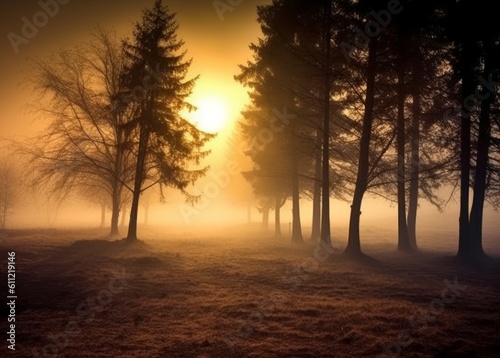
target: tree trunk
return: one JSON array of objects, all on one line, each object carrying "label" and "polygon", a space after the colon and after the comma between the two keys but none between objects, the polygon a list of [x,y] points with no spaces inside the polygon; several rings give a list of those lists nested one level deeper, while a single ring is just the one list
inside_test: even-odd
[{"label": "tree trunk", "polygon": [[370,145],[372,127],[373,123],[374,92],[376,71],[377,42],[376,38],[372,38],[369,43],[368,65],[367,72],[367,82],[365,100],[365,109],[360,144],[360,148],[358,169],[350,215],[348,242],[345,253],[352,255],[361,255],[360,240],[360,225],[361,205],[364,194],[367,188],[368,181]]},{"label": "tree trunk", "polygon": [[463,259],[469,259],[471,254],[470,248],[469,211],[470,166],[471,150],[471,121],[470,117],[472,108],[468,104],[467,98],[473,94],[475,89],[474,74],[474,45],[471,39],[467,39],[463,42],[462,65],[462,102],[460,144],[460,206],[459,229],[459,244],[457,256]]},{"label": "tree trunk", "polygon": [[416,63],[416,62],[421,60],[418,58],[414,58],[413,75],[413,92],[412,96],[413,98],[411,132],[411,164],[410,179],[409,194],[408,217],[408,237],[410,245],[412,249],[417,249],[416,228],[417,215],[419,192],[419,181],[420,159],[419,151],[420,149],[420,122],[421,104],[419,83],[418,82],[421,77],[420,74],[421,72],[416,69],[421,65]]},{"label": "tree trunk", "polygon": [[486,186],[486,181],[490,139],[491,135],[490,120],[491,103],[489,98],[482,102],[479,126],[479,130],[476,166],[472,205],[470,215],[470,254],[473,259],[480,259],[485,255],[482,247],[482,228],[484,205]]},{"label": "tree trunk", "polygon": [[124,205],[121,211],[120,223],[120,227],[124,227],[126,222],[126,211],[127,211],[125,206]]},{"label": "tree trunk", "polygon": [[421,111],[421,97],[420,84],[423,74],[422,64],[423,60],[420,48],[421,45],[420,34],[414,36],[413,48],[414,52],[412,58],[412,99],[413,103],[412,108],[411,139],[411,160],[410,181],[409,194],[408,217],[408,237],[412,249],[418,250],[416,229],[419,193],[420,149],[420,133]]},{"label": "tree trunk", "polygon": [[404,80],[404,55],[403,44],[404,40],[400,33],[398,40],[398,60],[397,111],[397,134],[396,138],[397,144],[397,171],[398,225],[398,250],[405,251],[411,251],[411,246],[409,241],[406,217],[406,205],[405,174],[406,170],[405,165],[405,106],[406,92]]},{"label": "tree trunk", "polygon": [[114,236],[119,235],[119,231],[118,224],[120,209],[120,198],[119,187],[117,187],[121,184],[117,181],[115,181],[114,184],[113,188],[112,203],[111,226],[110,231],[110,236]]},{"label": "tree trunk", "polygon": [[[483,86],[481,97],[481,110],[479,120],[479,128],[477,148],[477,154],[472,205],[470,215],[470,244],[471,256],[475,259],[480,259],[485,255],[482,246],[482,228],[487,172],[489,153],[489,149],[491,138],[491,124],[490,120],[491,110],[491,104],[493,103],[495,94],[487,88]],[[491,45],[489,42],[486,47],[484,74],[483,76],[487,79],[492,73],[491,58],[490,54],[491,50]]]},{"label": "tree trunk", "polygon": [[130,217],[127,238],[127,240],[133,241],[137,240],[137,225],[138,213],[139,201],[143,182],[144,172],[144,166],[147,152],[147,148],[149,141],[149,131],[143,125],[140,130],[139,143],[139,147],[137,157],[136,170],[134,182],[134,189],[132,201],[130,211]]},{"label": "tree trunk", "polygon": [[[321,235],[321,192],[322,188],[321,183],[322,170],[321,161],[321,154],[316,156],[315,163],[315,178],[313,196],[312,226],[311,240],[318,241]],[[318,133],[319,143],[321,143],[321,138]]]},{"label": "tree trunk", "polygon": [[280,238],[278,237],[282,237],[281,226],[280,212],[281,208],[282,205],[279,197],[276,197],[275,206],[275,237]]},{"label": "tree trunk", "polygon": [[[124,137],[122,128],[119,125],[116,132],[116,154],[114,164],[114,174],[112,192],[112,210],[111,219],[110,236],[115,236],[119,235],[119,230],[118,223],[120,211],[121,201],[121,194],[122,184],[119,179],[122,178],[124,157],[124,151],[123,147]],[[117,117],[114,121],[118,122]]]},{"label": "tree trunk", "polygon": [[296,116],[291,121],[291,147],[292,185],[292,234],[291,241],[295,243],[303,242],[302,230],[301,230],[300,207],[299,185],[298,166],[298,158],[295,126]]},{"label": "tree trunk", "polygon": [[139,198],[139,194],[136,194],[136,190],[140,191],[142,187],[138,184],[134,185],[134,192],[130,209],[129,225],[128,228],[127,240],[132,241],[136,241],[137,239],[137,224],[138,212]]},{"label": "tree trunk", "polygon": [[303,242],[300,217],[300,208],[298,188],[298,176],[294,174],[292,181],[294,182],[293,187],[294,187],[292,195],[292,239],[291,237],[292,242],[297,243]]},{"label": "tree trunk", "polygon": [[330,167],[329,163],[330,155],[330,101],[331,90],[330,67],[331,45],[331,1],[328,0],[325,12],[325,31],[324,35],[325,57],[324,94],[323,95],[324,106],[323,129],[322,152],[322,178],[321,233],[321,240],[327,247],[331,247],[330,209]]},{"label": "tree trunk", "polygon": [[270,208],[266,206],[262,208],[262,213],[263,217],[262,222],[262,227],[264,231],[268,231],[269,229],[269,220]]}]

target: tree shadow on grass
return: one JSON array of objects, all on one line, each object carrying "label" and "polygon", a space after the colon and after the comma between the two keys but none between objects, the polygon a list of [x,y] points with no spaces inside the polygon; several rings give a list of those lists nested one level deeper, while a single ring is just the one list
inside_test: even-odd
[{"label": "tree shadow on grass", "polygon": [[396,276],[411,273],[424,274],[453,272],[463,274],[477,275],[486,274],[493,274],[500,275],[500,257],[490,256],[486,255],[481,259],[473,261],[465,261],[459,258],[455,255],[445,254],[438,252],[422,250],[408,251],[395,251],[383,258],[377,258],[361,253],[354,254],[347,252],[343,252],[339,257],[335,257],[335,260],[348,263],[354,263],[380,270]]},{"label": "tree shadow on grass", "polygon": [[79,240],[74,242],[70,245],[62,248],[60,253],[66,255],[76,255],[81,257],[96,256],[109,256],[124,255],[129,256],[151,254],[151,250],[148,244],[141,241],[114,240],[96,239],[91,240]]},{"label": "tree shadow on grass", "polygon": [[74,310],[76,306],[82,299],[102,289],[106,288],[113,277],[122,275],[122,272],[126,272],[127,277],[134,277],[142,272],[158,268],[168,270],[171,263],[170,258],[153,252],[149,246],[143,242],[127,242],[123,240],[112,241],[103,239],[94,239],[90,240],[80,240],[53,250],[49,255],[42,257],[34,263],[23,266],[23,270],[19,276],[19,296],[24,298],[19,308],[20,312],[28,309],[43,312],[47,311]]},{"label": "tree shadow on grass", "polygon": [[498,280],[500,277],[500,257],[490,256],[485,256],[480,259],[472,261],[465,261],[454,255],[450,255],[446,256],[442,255],[443,256],[436,256],[428,258],[430,268],[437,268],[447,269],[461,275],[470,277],[477,281],[489,281],[492,279]]},{"label": "tree shadow on grass", "polygon": [[375,269],[384,269],[388,267],[387,264],[371,256],[367,255],[363,253],[358,253],[354,254],[346,251],[342,251],[339,255],[335,256],[333,259],[340,263],[354,264],[368,268]]},{"label": "tree shadow on grass", "polygon": [[172,253],[159,252],[143,241],[112,240],[98,239],[91,240],[79,240],[55,252],[54,256],[58,262],[67,264],[70,271],[90,271],[111,269],[111,267],[124,267],[139,271],[147,270],[151,268],[163,268],[168,270],[174,262],[179,262],[178,257]]}]

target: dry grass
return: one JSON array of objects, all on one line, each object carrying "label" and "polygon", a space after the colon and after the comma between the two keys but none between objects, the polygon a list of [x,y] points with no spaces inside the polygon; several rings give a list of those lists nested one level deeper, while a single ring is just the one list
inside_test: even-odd
[{"label": "dry grass", "polygon": [[[70,231],[12,232],[0,244],[2,262],[6,261],[7,251],[17,251],[17,342],[15,354],[7,350],[4,339],[1,356],[33,357],[36,351],[40,357],[384,357],[384,348],[403,357],[500,357],[500,259],[492,258],[477,267],[461,267],[453,258],[453,247],[434,237],[439,243],[437,250],[431,252],[432,234],[423,235],[422,246],[427,248],[414,257],[395,252],[393,243],[381,232],[370,234],[377,239],[365,246],[366,258],[355,260],[343,257],[339,248],[319,262],[313,257],[317,245],[310,243],[293,247],[286,238],[280,240],[256,234],[244,235],[231,232],[208,238],[154,231],[147,232],[143,242],[134,245],[103,238],[96,232]],[[468,286],[451,302],[443,303],[442,292],[447,287],[443,280],[454,282],[455,278],[460,286]],[[2,308],[2,332],[6,323],[6,309]],[[492,243],[489,248],[498,257],[500,250]]]}]

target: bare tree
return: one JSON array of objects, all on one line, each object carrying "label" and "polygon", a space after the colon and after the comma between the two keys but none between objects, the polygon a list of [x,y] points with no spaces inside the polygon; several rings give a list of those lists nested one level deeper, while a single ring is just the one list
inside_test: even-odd
[{"label": "bare tree", "polygon": [[21,189],[20,176],[14,165],[7,160],[4,159],[0,161],[0,229],[5,229],[7,224],[7,219],[12,212],[15,205],[17,205],[20,199]]},{"label": "bare tree", "polygon": [[31,80],[42,96],[36,110],[44,119],[49,121],[47,129],[35,138],[31,138],[27,144],[16,145],[28,160],[27,168],[37,174],[32,184],[46,186],[60,191],[92,186],[101,188],[109,196],[112,210],[110,235],[118,235],[118,219],[121,203],[122,191],[130,180],[131,172],[131,160],[130,139],[133,130],[124,126],[134,109],[130,104],[123,110],[117,101],[122,85],[121,78],[124,66],[121,44],[113,35],[102,30],[98,30],[92,41],[82,47],[61,51],[51,59],[35,62]]}]

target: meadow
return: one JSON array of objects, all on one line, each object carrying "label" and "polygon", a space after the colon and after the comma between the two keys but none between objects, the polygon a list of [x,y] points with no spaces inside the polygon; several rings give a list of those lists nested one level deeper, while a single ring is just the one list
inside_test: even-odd
[{"label": "meadow", "polygon": [[[222,229],[206,234],[161,228],[143,228],[140,242],[129,244],[118,238],[107,238],[104,231],[85,229],[4,231],[0,246],[1,261],[5,263],[9,252],[16,252],[16,351],[9,350],[4,338],[2,357],[342,357],[500,357],[500,246],[493,239],[484,241],[490,257],[479,265],[463,267],[454,257],[454,237],[437,232],[422,233],[420,240],[421,251],[413,256],[396,252],[393,237],[379,228],[363,232],[370,239],[364,246],[365,257],[356,259],[346,257],[341,253],[345,243],[334,237],[334,249],[326,249],[317,243],[306,240],[302,245],[292,245],[287,238],[275,238],[252,227]],[[7,332],[8,306],[2,305],[2,332]],[[341,229],[334,228],[339,237],[345,236]]]}]

